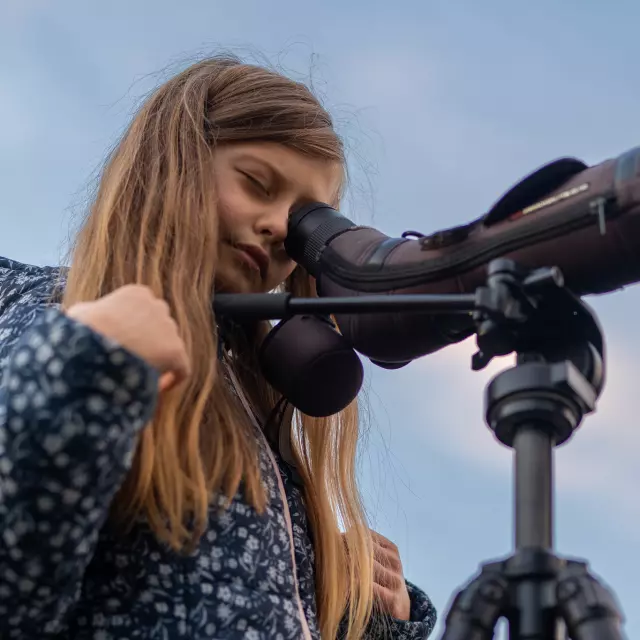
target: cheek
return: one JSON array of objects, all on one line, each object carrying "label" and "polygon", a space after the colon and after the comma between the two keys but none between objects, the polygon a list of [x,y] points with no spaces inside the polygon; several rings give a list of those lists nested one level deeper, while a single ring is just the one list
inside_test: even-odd
[{"label": "cheek", "polygon": [[228,238],[233,238],[237,236],[237,230],[243,227],[248,221],[250,217],[250,209],[248,205],[246,197],[239,188],[233,186],[229,186],[219,190],[217,196],[217,212],[222,236]]}]

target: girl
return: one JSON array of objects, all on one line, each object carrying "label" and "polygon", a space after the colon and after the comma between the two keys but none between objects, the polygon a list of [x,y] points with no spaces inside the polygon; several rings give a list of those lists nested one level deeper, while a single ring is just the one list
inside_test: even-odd
[{"label": "girl", "polygon": [[276,426],[288,435],[291,455],[283,456],[265,426],[278,397],[257,372],[256,349],[266,328],[218,328],[212,309],[213,292],[268,292],[282,284],[299,295],[311,295],[311,282],[283,252],[289,214],[307,201],[324,201],[337,207],[344,184],[344,150],[328,115],[306,87],[268,70],[222,57],[197,63],[161,86],[146,102],[107,161],[94,202],[75,244],[70,269],[38,268],[3,259],[0,263],[0,365],[4,373],[0,414],[0,637],[112,640],[246,638],[427,638],[436,616],[428,597],[405,579],[395,545],[368,529],[356,484],[357,413],[355,405],[328,420],[290,415]]}]

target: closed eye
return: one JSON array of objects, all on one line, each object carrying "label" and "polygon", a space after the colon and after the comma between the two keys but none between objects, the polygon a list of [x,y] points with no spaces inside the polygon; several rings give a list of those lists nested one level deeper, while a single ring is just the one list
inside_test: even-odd
[{"label": "closed eye", "polygon": [[260,191],[267,196],[270,196],[270,193],[267,187],[260,181],[252,175],[243,171],[239,171],[252,185],[252,186]]}]

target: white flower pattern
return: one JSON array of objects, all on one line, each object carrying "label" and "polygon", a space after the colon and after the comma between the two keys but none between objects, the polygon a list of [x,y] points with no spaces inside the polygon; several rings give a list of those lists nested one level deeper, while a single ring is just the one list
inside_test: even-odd
[{"label": "white flower pattern", "polygon": [[[143,521],[126,535],[114,531],[106,519],[110,503],[131,466],[136,437],[152,415],[157,399],[157,374],[133,354],[63,315],[51,299],[57,285],[64,286],[64,271],[50,267],[36,267],[0,258],[0,569],[0,637],[10,639],[123,640],[300,639],[304,633],[297,603],[298,593],[313,640],[319,640],[315,601],[314,552],[302,494],[290,469],[274,451],[292,522],[295,565],[276,473],[265,445],[261,444],[260,463],[270,504],[263,514],[256,513],[239,490],[227,511],[219,513],[223,500],[213,501],[209,528],[194,553],[180,557],[159,544]],[[437,618],[429,597],[408,582],[412,603],[410,622],[374,618],[366,639],[390,637],[396,640],[428,638]]]}]

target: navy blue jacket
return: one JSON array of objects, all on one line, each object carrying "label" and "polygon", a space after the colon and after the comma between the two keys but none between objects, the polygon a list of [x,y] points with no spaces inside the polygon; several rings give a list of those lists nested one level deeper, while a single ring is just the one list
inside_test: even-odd
[{"label": "navy blue jacket", "polygon": [[[314,553],[302,495],[283,459],[260,437],[260,462],[268,497],[268,507],[262,515],[253,510],[240,489],[229,508],[221,513],[214,499],[209,527],[195,552],[181,557],[158,543],[143,520],[125,537],[113,534],[106,519],[110,503],[131,466],[137,435],[153,414],[157,398],[157,373],[134,354],[62,314],[51,299],[54,286],[65,277],[55,268],[30,266],[0,258],[0,497],[0,638],[34,639],[63,638],[68,640],[277,639],[319,639],[314,590]],[[437,617],[428,596],[408,582],[412,605],[410,621],[375,618],[366,638],[428,638]]]}]

